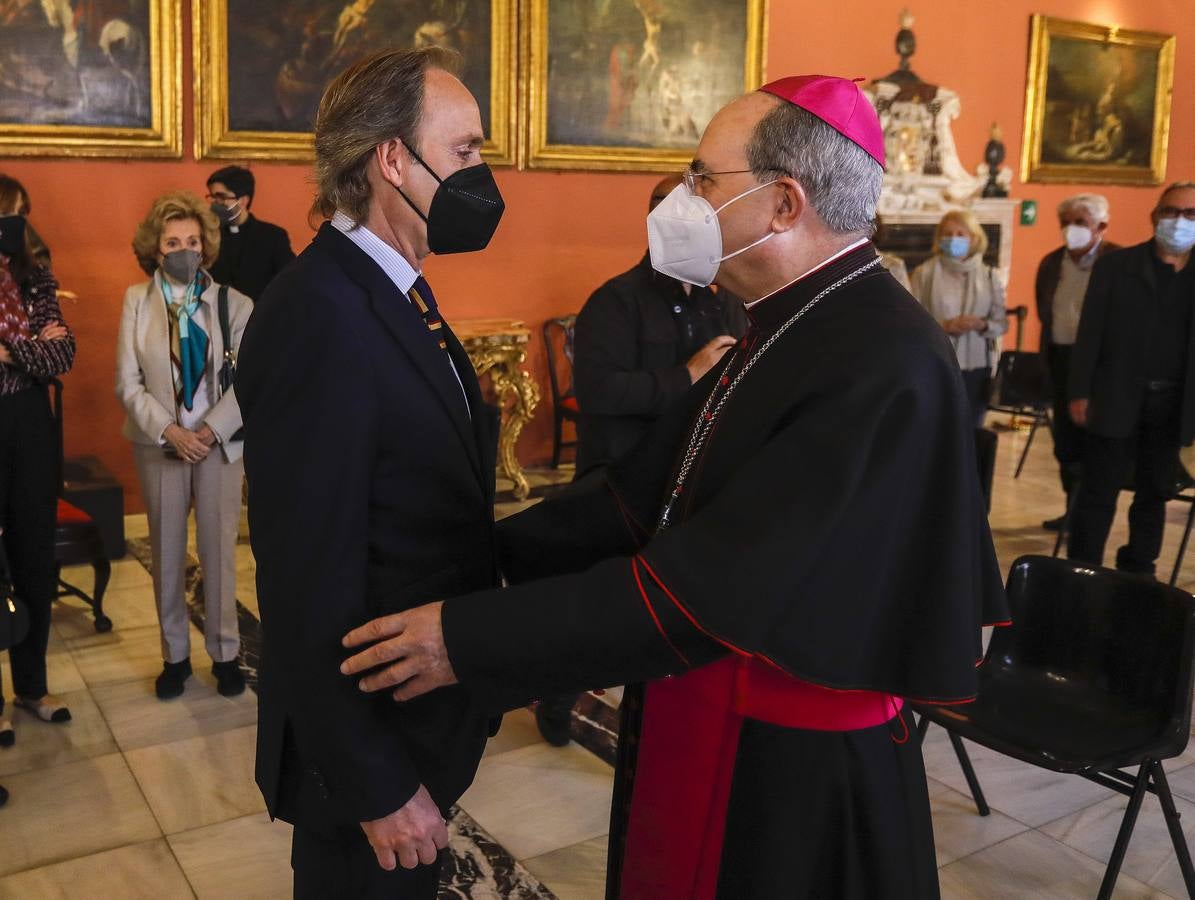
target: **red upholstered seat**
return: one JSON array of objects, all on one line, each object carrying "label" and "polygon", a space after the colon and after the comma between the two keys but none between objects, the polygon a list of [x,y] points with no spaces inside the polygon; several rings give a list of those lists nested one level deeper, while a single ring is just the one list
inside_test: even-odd
[{"label": "red upholstered seat", "polygon": [[574,396],[569,396],[560,399],[560,406],[564,409],[566,409],[574,413],[579,413],[579,409],[576,397]]},{"label": "red upholstered seat", "polygon": [[63,499],[59,498],[57,509],[57,523],[59,526],[81,524],[89,524],[93,522],[92,518],[89,514],[68,502]]}]

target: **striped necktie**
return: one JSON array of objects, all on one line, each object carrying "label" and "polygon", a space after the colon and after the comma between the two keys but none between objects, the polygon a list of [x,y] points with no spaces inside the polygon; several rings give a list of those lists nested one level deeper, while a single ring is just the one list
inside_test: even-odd
[{"label": "striped necktie", "polygon": [[447,351],[446,342],[443,335],[443,321],[441,317],[432,291],[427,281],[420,275],[413,284],[409,292],[409,297],[420,313],[426,326],[441,349]]}]

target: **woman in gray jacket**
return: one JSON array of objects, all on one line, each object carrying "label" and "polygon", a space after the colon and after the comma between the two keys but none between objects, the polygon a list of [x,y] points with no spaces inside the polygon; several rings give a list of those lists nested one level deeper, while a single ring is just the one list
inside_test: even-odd
[{"label": "woman in gray jacket", "polygon": [[243,473],[240,411],[233,388],[222,390],[219,374],[227,351],[219,314],[220,294],[225,293],[230,349],[234,357],[252,308],[246,296],[216,284],[206,270],[218,254],[220,235],[217,219],[196,195],[177,191],[158,198],[137,230],[132,246],[138,261],[151,280],[130,286],[125,296],[118,342],[116,392],[127,413],[124,435],[131,440],[150,527],[154,590],[161,630],[164,668],[155,685],[159,699],[180,696],[191,673],[188,605],[185,595],[188,514],[193,501],[196,513],[198,553],[204,576],[206,645],[221,694],[232,696],[245,690],[238,662],[239,640],[235,594],[235,546],[240,517]]},{"label": "woman in gray jacket", "polygon": [[977,427],[982,425],[986,410],[992,363],[1001,337],[1007,330],[1005,307],[1005,288],[994,269],[982,261],[988,246],[988,239],[974,214],[967,210],[954,210],[945,214],[936,228],[933,256],[911,274],[911,292],[939,323],[949,336],[955,348]]}]

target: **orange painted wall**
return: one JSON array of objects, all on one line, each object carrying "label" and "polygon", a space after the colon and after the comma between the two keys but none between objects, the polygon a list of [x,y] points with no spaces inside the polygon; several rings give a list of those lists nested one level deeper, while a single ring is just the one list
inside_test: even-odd
[{"label": "orange painted wall", "polygon": [[[52,247],[62,284],[80,294],[79,304],[64,310],[79,339],[79,357],[67,384],[67,453],[98,455],[125,485],[129,510],[141,508],[129,448],[119,434],[122,412],[112,393],[115,339],[124,287],[142,277],[128,248],[134,227],[156,194],[180,186],[202,192],[206,175],[219,164],[194,162],[189,151],[185,161],[165,162],[7,160],[0,167],[25,182],[34,200],[33,222]],[[645,247],[644,212],[654,175],[538,173],[501,170],[496,174],[509,209],[492,246],[482,254],[430,260],[428,270],[448,319],[478,316],[519,316],[537,331],[545,317],[577,310],[594,286],[635,262]],[[1178,34],[1178,44],[1168,180],[1195,178],[1195,23],[1188,0],[1048,0],[1008,0],[1000,4],[913,5],[919,46],[913,67],[924,79],[948,85],[961,94],[963,113],[954,128],[961,158],[971,170],[979,163],[991,121],[1003,125],[1011,168],[1018,169],[1030,15],[1036,13]],[[831,5],[794,0],[771,0],[768,48],[768,77],[814,71],[872,78],[889,72],[897,61],[892,45],[903,0],[839,0]],[[1038,259],[1059,243],[1051,212],[1060,198],[1089,186],[1022,185],[1017,181],[1012,196],[1038,200],[1042,214],[1038,226],[1016,229],[1010,303],[1031,303],[1032,275]],[[306,166],[256,164],[259,216],[287,227],[298,250],[312,234],[305,219],[312,192]],[[1124,243],[1146,239],[1156,188],[1098,187],[1112,201],[1112,237]],[[521,441],[520,456],[526,462],[543,461],[550,451],[550,411],[545,404]],[[537,341],[528,363],[547,393],[544,363]],[[185,147],[191,144],[189,77],[184,77]],[[1030,321],[1028,342],[1036,340],[1036,321]]]}]

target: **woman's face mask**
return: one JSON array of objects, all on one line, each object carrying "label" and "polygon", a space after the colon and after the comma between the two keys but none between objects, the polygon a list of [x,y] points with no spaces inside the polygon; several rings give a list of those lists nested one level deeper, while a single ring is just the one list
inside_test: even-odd
[{"label": "woman's face mask", "polygon": [[742,198],[773,184],[775,180],[752,187],[733,197],[716,209],[704,198],[691,193],[684,184],[678,185],[647,217],[650,258],[654,269],[665,275],[703,288],[713,282],[723,261],[734,257],[771,239],[776,233],[770,230],[763,237],[731,253],[723,255],[722,235],[718,215],[731,204]]},{"label": "woman's face mask", "polygon": [[200,268],[202,260],[202,252],[192,249],[177,249],[162,255],[161,268],[174,281],[179,284],[190,284],[195,278]]},{"label": "woman's face mask", "polygon": [[951,259],[960,260],[965,259],[970,250],[970,238],[966,236],[956,235],[951,236],[945,236],[940,239],[938,245],[940,252]]}]

